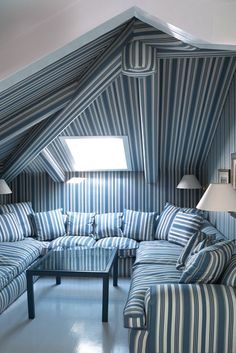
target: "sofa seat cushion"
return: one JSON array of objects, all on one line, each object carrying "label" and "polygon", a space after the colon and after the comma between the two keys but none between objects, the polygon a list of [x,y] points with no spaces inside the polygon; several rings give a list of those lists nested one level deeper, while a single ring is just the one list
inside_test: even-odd
[{"label": "sofa seat cushion", "polygon": [[92,237],[88,236],[62,236],[50,242],[48,249],[49,250],[63,250],[71,248],[82,247],[92,247],[95,245],[95,241]]},{"label": "sofa seat cushion", "polygon": [[12,266],[16,270],[15,274],[19,274],[23,271],[29,266],[41,255],[42,251],[42,247],[39,241],[31,238],[26,238],[20,241],[14,242],[5,242],[0,244],[0,266]]},{"label": "sofa seat cushion", "polygon": [[17,268],[16,266],[6,265],[2,265],[1,263],[0,268],[0,290],[1,290],[13,280],[17,275]]},{"label": "sofa seat cushion", "polygon": [[183,250],[182,246],[171,243],[165,240],[157,240],[153,241],[149,241],[141,242],[138,250],[136,256],[135,266],[139,264],[145,264],[145,263],[165,265],[176,265],[177,260]]},{"label": "sofa seat cushion", "polygon": [[124,310],[124,323],[125,327],[134,328],[145,328],[146,324],[145,302],[145,298],[146,292],[149,287],[153,285],[167,283],[178,283],[180,276],[180,272],[176,270],[175,265],[167,265],[163,266],[162,264],[141,264],[136,266],[133,271],[131,285],[127,301]]},{"label": "sofa seat cushion", "polygon": [[118,256],[121,257],[135,257],[137,248],[139,247],[139,243],[136,241],[132,239],[123,237],[108,237],[110,238],[105,238],[101,239],[96,242],[95,247],[99,247],[106,248],[114,247],[118,248]]}]

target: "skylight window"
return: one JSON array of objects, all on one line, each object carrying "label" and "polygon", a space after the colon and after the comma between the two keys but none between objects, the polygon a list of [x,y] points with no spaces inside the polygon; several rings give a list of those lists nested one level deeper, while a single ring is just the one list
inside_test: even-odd
[{"label": "skylight window", "polygon": [[126,136],[119,136],[79,137],[63,136],[61,138],[67,150],[69,158],[70,158],[72,163],[74,171],[97,171],[120,170],[131,170],[130,161],[130,157],[128,145],[128,140]]}]

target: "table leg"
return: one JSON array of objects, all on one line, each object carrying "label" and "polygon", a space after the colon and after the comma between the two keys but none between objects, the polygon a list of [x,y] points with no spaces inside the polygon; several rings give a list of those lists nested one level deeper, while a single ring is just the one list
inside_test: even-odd
[{"label": "table leg", "polygon": [[118,255],[116,255],[113,266],[113,286],[117,286],[118,280]]},{"label": "table leg", "polygon": [[109,274],[103,277],[103,290],[102,307],[102,322],[107,322],[108,320],[108,309],[109,291]]},{"label": "table leg", "polygon": [[61,283],[61,277],[60,276],[56,276],[56,285],[60,285]]},{"label": "table leg", "polygon": [[27,270],[26,274],[27,280],[27,292],[28,310],[28,315],[29,319],[34,319],[35,317],[35,310],[34,297],[33,280],[33,275],[31,275]]}]

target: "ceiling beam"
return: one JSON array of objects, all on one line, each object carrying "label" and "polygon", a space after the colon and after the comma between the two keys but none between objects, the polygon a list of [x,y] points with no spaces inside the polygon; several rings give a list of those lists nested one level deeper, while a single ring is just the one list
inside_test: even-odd
[{"label": "ceiling beam", "polygon": [[141,127],[142,146],[144,169],[144,175],[147,183],[156,183],[158,179],[158,172],[159,156],[158,139],[159,135],[158,114],[159,97],[158,90],[158,81],[157,74],[153,74],[144,78],[138,78],[139,86],[139,99]]},{"label": "ceiling beam", "polygon": [[46,148],[41,152],[40,156],[41,162],[46,171],[52,179],[53,181],[58,182],[64,182],[65,180],[65,174],[64,172],[53,156],[47,148]]},{"label": "ceiling beam", "polygon": [[2,177],[8,181],[12,180],[23,171],[26,166],[46,147],[78,116],[100,95],[121,72],[121,51],[124,45],[131,37],[133,26],[133,21],[131,21],[117,38],[91,67],[87,70],[82,78],[81,78],[77,92],[75,96],[67,106],[58,114],[51,119],[48,119],[41,124],[24,140],[22,144],[7,162]]}]

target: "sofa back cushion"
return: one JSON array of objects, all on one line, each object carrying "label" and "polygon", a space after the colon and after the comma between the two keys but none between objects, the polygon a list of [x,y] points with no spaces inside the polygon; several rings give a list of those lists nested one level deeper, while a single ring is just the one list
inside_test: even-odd
[{"label": "sofa back cushion", "polygon": [[133,240],[142,241],[153,240],[154,236],[154,224],[156,216],[156,212],[145,212],[129,210],[125,209],[124,212],[124,228],[123,233],[125,237],[135,239]]},{"label": "sofa back cushion", "polygon": [[95,217],[95,225],[94,229],[95,239],[99,239],[107,237],[119,237],[123,236],[123,233],[121,228],[122,226],[123,213],[117,213],[113,212],[115,213],[108,213],[96,214]]},{"label": "sofa back cushion", "polygon": [[51,240],[61,236],[65,235],[66,231],[65,228],[64,221],[61,209],[57,209],[55,210],[50,210],[52,211],[34,213],[32,216],[33,221],[35,228],[35,234],[38,240],[42,241]]},{"label": "sofa back cushion", "polygon": [[234,254],[231,259],[222,275],[220,282],[222,284],[236,288],[236,254]]},{"label": "sofa back cushion", "polygon": [[233,252],[234,246],[234,241],[223,241],[206,248],[202,250],[198,253],[192,256],[187,262],[185,270],[183,272],[179,281],[181,283],[216,283],[223,271],[227,264],[230,260]]},{"label": "sofa back cushion", "polygon": [[201,225],[203,218],[197,214],[193,214],[180,211],[175,215],[175,216],[171,226],[169,230],[168,239],[169,241],[179,245],[185,246],[190,238],[198,231]]},{"label": "sofa back cushion", "polygon": [[18,222],[21,226],[23,231],[23,235],[26,237],[35,235],[33,234],[34,230],[31,222],[30,215],[35,212],[33,211],[31,202],[20,202],[22,203],[18,203],[10,204],[0,205],[0,214],[10,213],[14,213]]},{"label": "sofa back cushion", "polygon": [[200,231],[198,231],[191,237],[190,238],[185,246],[178,259],[176,265],[176,269],[180,270],[184,268],[189,257],[194,253],[195,253],[195,249],[201,245],[200,248],[197,252],[201,250],[205,247],[212,245],[213,242],[215,237],[213,235],[209,235],[209,236],[204,233]]},{"label": "sofa back cushion", "polygon": [[175,216],[180,209],[180,207],[177,207],[168,203],[166,203],[166,204],[158,219],[158,223],[155,234],[155,239],[162,240],[167,240],[170,227],[171,227],[173,220],[175,217]]},{"label": "sofa back cushion", "polygon": [[68,217],[67,222],[67,231],[68,235],[73,236],[71,235],[78,236],[92,236],[93,234],[93,227],[94,223],[95,213],[89,213],[71,212],[67,212]]},{"label": "sofa back cushion", "polygon": [[20,223],[19,223],[15,214],[13,213],[8,213],[0,215],[0,242],[10,242],[17,241],[25,239],[24,238],[23,230]]}]

